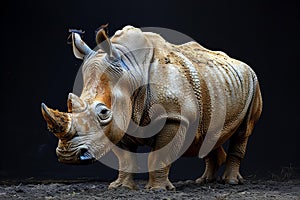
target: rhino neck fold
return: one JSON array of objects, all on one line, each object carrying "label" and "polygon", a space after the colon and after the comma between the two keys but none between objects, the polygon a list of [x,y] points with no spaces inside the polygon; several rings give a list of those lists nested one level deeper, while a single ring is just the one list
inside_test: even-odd
[{"label": "rhino neck fold", "polygon": [[132,114],[132,119],[135,124],[140,126],[144,126],[148,124],[150,121],[150,119],[147,110],[148,110],[149,100],[149,85],[144,85],[144,86],[139,88],[133,95],[132,99],[133,103],[132,102],[133,107]]}]

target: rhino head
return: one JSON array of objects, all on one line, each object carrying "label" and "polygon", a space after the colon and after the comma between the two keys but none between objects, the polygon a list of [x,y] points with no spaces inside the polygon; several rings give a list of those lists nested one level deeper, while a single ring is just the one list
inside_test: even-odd
[{"label": "rhino head", "polygon": [[[115,34],[115,38],[116,44],[113,44],[107,36],[106,27],[101,27],[96,35],[96,39],[98,50],[93,50],[89,48],[87,44],[83,42],[79,34],[75,32],[71,33],[74,54],[76,57],[84,60],[82,68],[83,78],[83,89],[80,97],[70,93],[67,102],[68,112],[62,112],[49,108],[43,103],[41,106],[42,115],[47,123],[48,128],[59,140],[56,152],[59,162],[80,164],[83,163],[89,163],[100,158],[112,148],[112,146],[120,141],[124,135],[130,121],[132,112],[132,101],[130,88],[132,88],[132,79],[127,74],[129,65],[135,65],[126,57],[122,57],[123,49],[130,49],[130,46],[126,45],[126,38],[128,34],[136,38],[140,36],[141,44],[148,42],[141,36],[142,32],[139,29],[128,27]],[[148,52],[144,55],[150,61],[152,54]],[[119,45],[123,42],[125,45]]]},{"label": "rhino head", "polygon": [[47,123],[48,128],[59,140],[58,145],[56,149],[56,153],[60,162],[67,163],[89,163],[105,154],[110,148],[112,141],[118,142],[123,133],[121,133],[114,135],[110,134],[112,121],[112,112],[109,106],[104,102],[98,101],[88,102],[71,93],[70,92],[68,99],[68,112],[62,112],[48,108],[43,102],[41,107],[43,116]]}]

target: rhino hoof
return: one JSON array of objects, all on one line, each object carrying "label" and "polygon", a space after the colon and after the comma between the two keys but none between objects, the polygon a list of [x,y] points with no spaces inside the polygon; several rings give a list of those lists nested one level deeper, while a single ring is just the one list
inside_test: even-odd
[{"label": "rhino hoof", "polygon": [[223,178],[222,182],[225,184],[236,185],[243,184],[244,182],[244,180],[240,174],[237,174],[239,175],[235,178],[236,177],[224,178]]},{"label": "rhino hoof", "polygon": [[162,183],[153,184],[155,183],[148,183],[145,187],[145,189],[148,189],[158,191],[168,190],[175,191],[176,189],[174,185],[169,181],[166,181]]},{"label": "rhino hoof", "polygon": [[109,189],[113,189],[122,187],[123,188],[131,189],[132,190],[136,190],[138,189],[134,182],[125,181],[121,182],[118,180],[115,181],[111,183],[110,184],[108,188]]},{"label": "rhino hoof", "polygon": [[216,178],[202,177],[199,178],[195,180],[197,181],[194,181],[198,184],[202,184],[215,182],[216,180]]}]

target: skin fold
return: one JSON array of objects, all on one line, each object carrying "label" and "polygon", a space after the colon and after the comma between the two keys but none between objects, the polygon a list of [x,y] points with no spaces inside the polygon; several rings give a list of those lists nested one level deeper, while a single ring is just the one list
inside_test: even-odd
[{"label": "skin fold", "polygon": [[[68,98],[68,112],[66,113],[51,109],[42,103],[42,113],[47,123],[49,130],[60,140],[56,151],[60,162],[67,163],[81,163],[98,159],[111,150],[115,153],[119,160],[119,176],[108,188],[115,188],[121,186],[136,189],[133,177],[134,172],[137,167],[136,158],[130,152],[136,152],[138,146],[147,144],[151,149],[148,159],[149,181],[145,188],[152,189],[175,189],[168,178],[171,162],[175,158],[181,153],[185,156],[198,156],[200,151],[206,166],[204,173],[196,182],[203,183],[214,181],[216,172],[221,166],[225,164],[225,171],[222,177],[223,183],[238,184],[244,182],[240,172],[240,164],[245,155],[248,139],[262,111],[262,99],[259,84],[256,76],[252,69],[244,63],[229,57],[225,53],[209,50],[194,42],[190,42],[180,45],[176,45],[166,42],[160,35],[149,32],[143,32],[139,29],[131,26],[127,26],[117,32],[110,40],[107,36],[107,26],[101,26],[96,35],[98,50],[91,50],[81,39],[78,33],[72,33],[73,51],[76,57],[83,60],[83,91],[79,97],[71,93]],[[192,139],[186,150],[182,148],[192,134]],[[229,140],[229,148],[225,151],[222,145]],[[155,133],[155,128],[160,126],[161,121],[164,125]],[[157,153],[164,147],[164,153]]]}]

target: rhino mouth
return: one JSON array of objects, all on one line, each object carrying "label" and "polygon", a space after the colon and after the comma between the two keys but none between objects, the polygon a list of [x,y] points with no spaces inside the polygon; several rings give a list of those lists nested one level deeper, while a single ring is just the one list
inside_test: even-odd
[{"label": "rhino mouth", "polygon": [[78,151],[71,154],[67,154],[64,152],[59,148],[57,148],[57,152],[58,160],[60,163],[69,164],[81,164],[83,165],[88,164],[92,164],[97,161],[96,159],[90,151],[86,148],[82,148],[78,150]]},{"label": "rhino mouth", "polygon": [[61,163],[68,164],[92,164],[107,154],[107,152],[111,150],[109,141],[105,141],[108,140],[103,134],[102,137],[98,138],[98,140],[103,141],[99,144],[94,141],[86,141],[86,138],[80,137],[78,136],[68,141],[60,140],[57,148],[56,149],[56,153],[58,157],[58,161]]}]

